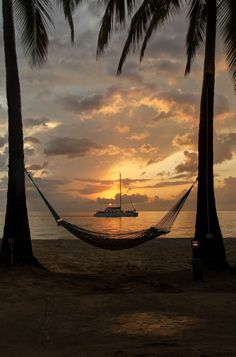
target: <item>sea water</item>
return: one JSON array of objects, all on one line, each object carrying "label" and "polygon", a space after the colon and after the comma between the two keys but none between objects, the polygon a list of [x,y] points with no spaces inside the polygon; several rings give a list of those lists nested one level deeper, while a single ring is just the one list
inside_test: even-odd
[{"label": "sea water", "polygon": [[[166,212],[158,211],[140,211],[138,217],[102,218],[94,217],[92,212],[81,212],[65,213],[61,217],[69,222],[94,231],[107,232],[134,231],[148,228],[157,224]],[[73,236],[62,227],[58,226],[57,225],[51,215],[46,211],[42,212],[29,212],[29,216],[32,239],[73,239]],[[170,233],[166,235],[166,238],[192,238],[194,233],[195,217],[195,212],[191,211],[182,211],[177,218]],[[219,211],[218,215],[223,235],[226,238],[231,237],[236,238],[236,211]],[[0,237],[2,237],[4,217],[4,212],[0,212]]]}]

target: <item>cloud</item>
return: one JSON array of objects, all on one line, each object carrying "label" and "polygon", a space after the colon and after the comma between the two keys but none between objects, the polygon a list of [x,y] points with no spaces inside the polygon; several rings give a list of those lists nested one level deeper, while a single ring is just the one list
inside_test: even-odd
[{"label": "cloud", "polygon": [[[122,72],[122,79],[127,81],[128,80],[132,83],[136,84],[137,85],[143,84],[144,80],[143,79],[142,73],[143,72],[139,71],[139,67],[138,63],[134,62],[135,61],[129,60],[125,65]],[[109,71],[110,73],[110,74],[114,75],[114,71],[113,68]]]},{"label": "cloud", "polygon": [[[156,98],[160,98],[168,102],[172,109],[178,112],[179,112],[180,107],[182,113],[188,116],[196,117],[197,114],[198,116],[199,109],[199,105],[200,97],[199,93],[187,91],[184,92],[179,90],[173,89],[171,89],[171,90],[159,92]],[[179,118],[180,121],[184,119],[185,118]]]},{"label": "cloud", "polygon": [[[87,178],[76,178],[74,179],[81,182],[92,183],[102,185],[109,185],[110,188],[114,183],[119,183],[119,179],[111,180],[103,180]],[[127,185],[125,186],[130,186],[133,184],[137,183],[141,183],[145,182],[150,181],[150,179],[136,178],[127,178],[123,177],[122,180],[123,184]]]},{"label": "cloud", "polygon": [[129,140],[134,141],[141,141],[145,139],[149,136],[149,133],[145,132],[140,132],[142,133],[135,133],[129,136]]},{"label": "cloud", "polygon": [[160,158],[156,157],[157,158],[152,158],[148,160],[148,162],[143,166],[146,167],[159,162],[160,160]]},{"label": "cloud", "polygon": [[140,147],[140,151],[143,153],[149,153],[157,150],[157,148],[152,146],[151,144],[144,144]]},{"label": "cloud", "polygon": [[110,185],[87,185],[87,186],[81,189],[78,189],[78,191],[80,194],[87,195],[98,193],[108,190],[110,187]]},{"label": "cloud", "polygon": [[49,156],[52,155],[66,155],[70,158],[77,157],[83,157],[87,155],[92,153],[95,149],[100,149],[104,148],[102,146],[95,143],[90,140],[85,138],[79,139],[67,137],[55,137],[47,144],[44,150],[44,153]]},{"label": "cloud", "polygon": [[7,138],[5,137],[1,137],[0,135],[0,148],[4,146],[7,142]]},{"label": "cloud", "polygon": [[38,164],[34,164],[28,165],[26,167],[27,171],[40,171],[45,169],[48,165],[47,161],[46,163],[45,161],[42,165]]},{"label": "cloud", "polygon": [[[229,132],[227,133],[215,134],[214,139],[214,162],[217,164],[221,163],[226,160],[230,160],[234,157],[236,150],[236,132]],[[188,152],[193,151],[197,152],[197,140],[198,138],[197,131],[193,129],[191,133],[187,133],[183,135],[176,135],[172,141],[173,145],[183,150],[184,148]],[[190,164],[190,158],[188,155],[188,164]],[[180,170],[184,167],[180,165],[178,169]],[[196,159],[194,163],[196,164]],[[187,165],[187,162],[184,163]],[[193,154],[192,157],[193,160]]]},{"label": "cloud", "polygon": [[[127,186],[129,187],[130,185],[130,187],[134,185],[136,183],[142,183],[150,181],[150,179],[138,178],[131,179],[129,178],[122,178],[122,182]],[[118,180],[117,181],[118,183]]]},{"label": "cloud", "polygon": [[[122,201],[125,205],[125,203],[130,203],[130,199],[131,200],[133,204],[149,202],[149,198],[147,195],[143,194],[132,194],[130,195],[122,195]],[[114,204],[112,205],[118,204],[119,200],[119,194],[116,194],[115,198],[103,198],[99,197],[96,199],[96,203],[100,205],[105,205]]]},{"label": "cloud", "polygon": [[[51,194],[57,194],[57,189],[61,190],[61,186],[65,187],[66,184],[70,184],[72,181],[71,179],[65,178],[59,178],[43,177],[37,176],[36,178],[37,173],[32,172],[32,176],[34,177],[36,182],[38,186],[48,193]],[[35,190],[30,183],[29,188]]]},{"label": "cloud", "polygon": [[197,150],[197,133],[194,129],[191,133],[187,133],[183,135],[176,135],[172,141],[172,143],[173,145],[182,149],[195,150]]},{"label": "cloud", "polygon": [[153,123],[154,122],[159,122],[165,119],[170,119],[174,117],[175,117],[176,113],[173,111],[161,111],[156,115],[152,118]]},{"label": "cloud", "polygon": [[220,115],[225,114],[229,112],[229,103],[227,98],[223,95],[215,94],[215,101],[214,99],[215,105],[215,115]]},{"label": "cloud", "polygon": [[167,181],[162,181],[157,183],[153,185],[142,186],[141,188],[160,188],[174,186],[182,186],[190,183],[189,182],[189,181],[184,180],[184,181],[177,180],[179,181],[177,181],[171,180]]},{"label": "cloud", "polygon": [[5,172],[7,169],[7,158],[6,154],[1,154],[0,152],[0,170],[1,172]]},{"label": "cloud", "polygon": [[115,128],[118,133],[123,134],[129,132],[130,130],[129,126],[122,124],[117,124]]},{"label": "cloud", "polygon": [[24,147],[24,152],[26,157],[29,156],[34,156],[36,152],[34,148],[32,147]]},{"label": "cloud", "polygon": [[157,176],[161,177],[170,176],[170,172],[165,171],[161,171],[157,173]]},{"label": "cloud", "polygon": [[24,121],[24,126],[27,128],[31,128],[41,126],[47,128],[51,122],[51,119],[46,117],[41,117],[39,118],[25,118]]},{"label": "cloud", "polygon": [[236,132],[229,132],[231,133],[221,134],[216,136],[215,139],[215,161],[216,163],[220,163],[226,160],[228,160],[232,159],[236,151]]},{"label": "cloud", "polygon": [[236,177],[234,177],[230,176],[230,177],[224,179],[221,186],[216,189],[217,206],[221,209],[227,210],[231,210],[235,211],[236,203],[236,189],[235,191],[236,183]]},{"label": "cloud", "polygon": [[182,163],[176,166],[175,169],[176,173],[180,174],[185,173],[186,173],[191,177],[197,174],[198,162],[198,156],[196,152],[190,152],[186,150],[184,152],[185,157],[185,161]]},{"label": "cloud", "polygon": [[38,138],[31,136],[26,137],[24,139],[24,143],[31,144],[40,144],[40,140]]},{"label": "cloud", "polygon": [[97,110],[101,108],[105,103],[105,98],[103,95],[97,94],[93,94],[95,95],[85,96],[87,97],[71,95],[60,99],[60,102],[63,108],[64,109],[75,113],[87,111]]}]

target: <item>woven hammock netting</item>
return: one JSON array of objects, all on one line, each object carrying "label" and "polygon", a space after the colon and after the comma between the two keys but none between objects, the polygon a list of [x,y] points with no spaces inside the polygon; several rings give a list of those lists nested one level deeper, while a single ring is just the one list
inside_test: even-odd
[{"label": "woven hammock netting", "polygon": [[176,203],[164,216],[157,224],[149,228],[137,231],[129,231],[110,233],[94,231],[86,229],[70,223],[62,219],[55,210],[38,187],[30,174],[26,172],[29,178],[37,190],[47,207],[58,224],[63,227],[72,234],[83,241],[97,247],[112,250],[121,250],[131,248],[152,240],[162,235],[169,233],[174,222],[187,199],[195,183],[192,185]]}]

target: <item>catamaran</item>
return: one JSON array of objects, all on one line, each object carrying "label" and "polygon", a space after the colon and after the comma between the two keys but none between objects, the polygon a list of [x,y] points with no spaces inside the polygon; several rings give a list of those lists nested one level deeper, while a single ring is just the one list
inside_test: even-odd
[{"label": "catamaran", "polygon": [[109,206],[105,208],[106,209],[102,211],[98,211],[93,215],[96,217],[136,217],[138,216],[138,212],[134,207],[130,198],[129,196],[129,198],[133,208],[132,210],[123,210],[122,207],[122,198],[121,179],[121,173],[120,176],[120,189],[119,202],[119,206]]}]

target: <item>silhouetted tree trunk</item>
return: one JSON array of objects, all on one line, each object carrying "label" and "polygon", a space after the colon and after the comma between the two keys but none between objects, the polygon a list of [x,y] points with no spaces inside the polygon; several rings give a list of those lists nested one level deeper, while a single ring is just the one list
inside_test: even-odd
[{"label": "silhouetted tree trunk", "polygon": [[199,156],[198,171],[199,178],[197,201],[197,211],[195,233],[194,239],[200,242],[199,254],[203,261],[204,265],[212,268],[225,269],[228,265],[226,260],[222,234],[218,220],[215,202],[214,190],[213,165],[213,127],[214,105],[215,66],[215,52],[216,30],[216,0],[208,0],[208,13],[205,52],[205,56],[203,80],[200,113],[199,138],[198,147]]},{"label": "silhouetted tree trunk", "polygon": [[37,264],[37,260],[33,256],[25,195],[24,159],[21,106],[20,87],[16,52],[14,26],[12,4],[12,0],[2,0],[4,45],[6,73],[6,88],[8,109],[9,129],[8,127],[9,137],[9,162],[8,183],[7,202],[4,231],[2,246],[0,256],[0,262],[4,264],[11,264],[12,252],[13,249],[13,264]]}]

